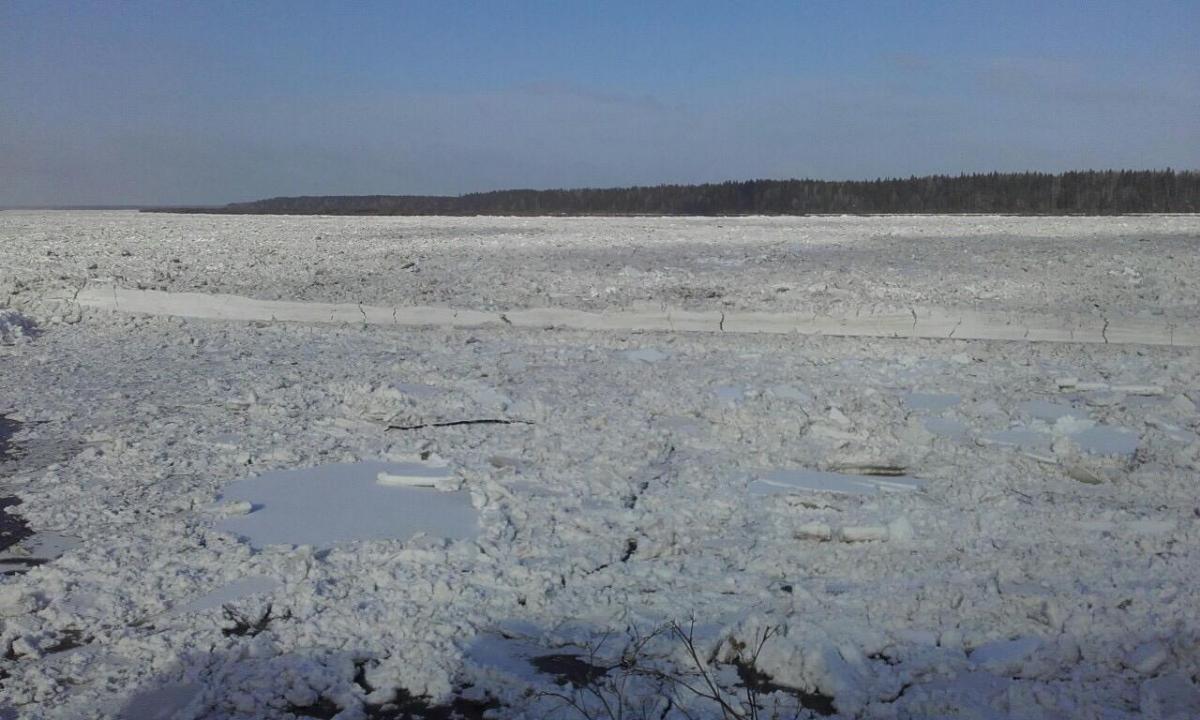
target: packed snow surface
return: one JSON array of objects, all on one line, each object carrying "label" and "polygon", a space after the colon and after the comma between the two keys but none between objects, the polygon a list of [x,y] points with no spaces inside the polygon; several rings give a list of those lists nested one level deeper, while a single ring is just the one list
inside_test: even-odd
[{"label": "packed snow surface", "polygon": [[463,715],[502,718],[747,718],[756,695],[761,717],[910,718],[1194,718],[1200,701],[1200,409],[1200,217],[416,218],[245,217],[1,212],[0,253],[0,500],[33,533],[5,551],[0,590],[0,718],[377,718]]}]

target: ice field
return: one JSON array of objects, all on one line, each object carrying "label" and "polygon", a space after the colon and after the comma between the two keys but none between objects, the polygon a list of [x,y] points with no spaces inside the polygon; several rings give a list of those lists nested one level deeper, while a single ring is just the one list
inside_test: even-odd
[{"label": "ice field", "polygon": [[930,718],[1195,718],[1200,708],[1200,216],[1052,217],[948,216],[736,218],[357,218],[2,211],[0,219],[0,718]]}]

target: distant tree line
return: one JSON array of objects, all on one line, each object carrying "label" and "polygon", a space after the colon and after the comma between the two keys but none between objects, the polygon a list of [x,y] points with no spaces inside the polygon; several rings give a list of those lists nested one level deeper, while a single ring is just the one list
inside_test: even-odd
[{"label": "distant tree line", "polygon": [[400,196],[394,195],[281,197],[210,208],[155,208],[160,211],[262,214],[399,215],[705,215],[850,213],[854,214],[903,213],[1103,214],[1181,212],[1200,212],[1200,172],[1167,170],[1157,171],[1086,171],[1049,174],[1036,172],[930,176],[866,181],[758,180],[690,185],[668,185],[599,189],[543,190],[507,190],[452,196]]}]

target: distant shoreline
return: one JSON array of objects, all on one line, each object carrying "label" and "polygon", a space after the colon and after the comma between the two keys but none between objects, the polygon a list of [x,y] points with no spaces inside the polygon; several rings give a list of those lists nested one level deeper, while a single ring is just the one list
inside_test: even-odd
[{"label": "distant shoreline", "polygon": [[388,195],[337,195],[280,197],[216,206],[139,207],[144,212],[214,214],[335,215],[358,216],[524,216],[528,217],[751,216],[946,214],[1016,215],[1020,216],[1200,213],[1200,172],[1167,170],[1117,170],[1046,173],[995,173],[952,176],[947,175],[855,181],[791,180],[757,180],[689,185],[638,186],[597,189],[505,190],[450,196]]}]

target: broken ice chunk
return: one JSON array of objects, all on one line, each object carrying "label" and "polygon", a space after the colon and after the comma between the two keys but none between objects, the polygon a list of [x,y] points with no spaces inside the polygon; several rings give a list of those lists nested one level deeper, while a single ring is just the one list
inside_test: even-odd
[{"label": "broken ice chunk", "polygon": [[1144,681],[1140,688],[1140,709],[1146,717],[1164,720],[1185,720],[1194,719],[1196,708],[1200,707],[1200,689],[1188,676],[1186,672],[1177,672]]},{"label": "broken ice chunk", "polygon": [[987,643],[976,648],[970,655],[970,660],[984,669],[996,674],[1011,676],[1019,674],[1023,669],[1026,659],[1040,647],[1041,641],[1035,637],[1022,637],[1017,639],[1007,640],[999,640]]},{"label": "broken ice chunk", "polygon": [[1167,647],[1161,642],[1149,642],[1139,646],[1125,657],[1124,664],[1143,675],[1149,676],[1156,672],[1170,657],[1170,653]]},{"label": "broken ice chunk", "polygon": [[418,463],[399,463],[392,466],[389,470],[378,473],[376,477],[377,484],[385,486],[404,487],[420,487],[433,488],[444,491],[459,490],[460,484],[447,466]]}]

